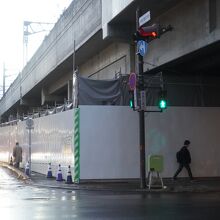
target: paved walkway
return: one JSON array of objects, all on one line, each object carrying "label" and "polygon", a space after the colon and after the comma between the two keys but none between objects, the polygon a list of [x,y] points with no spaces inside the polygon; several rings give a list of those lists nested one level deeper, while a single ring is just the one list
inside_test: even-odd
[{"label": "paved walkway", "polygon": [[111,181],[107,182],[95,181],[97,182],[92,181],[88,182],[82,182],[79,184],[66,184],[65,181],[59,182],[54,179],[56,178],[50,179],[46,178],[46,176],[41,174],[33,173],[31,178],[33,185],[41,187],[46,187],[44,186],[58,188],[73,189],[96,190],[115,191],[119,191],[142,192],[181,192],[205,192],[220,191],[220,178],[198,178],[194,181],[191,181],[187,178],[182,178],[175,181],[169,178],[163,180],[165,188],[162,188],[158,181],[153,184],[149,190],[148,186],[144,189],[140,189],[140,180],[126,181],[121,181],[113,182]]},{"label": "paved walkway", "polygon": [[191,181],[187,178],[181,178],[174,181],[169,178],[163,179],[164,184],[165,188],[161,188],[161,185],[155,181],[150,190],[147,186],[145,189],[140,189],[140,180],[124,181],[119,181],[115,182],[111,181],[108,182],[104,181],[85,181],[78,184],[66,184],[65,181],[58,181],[54,178],[46,178],[46,176],[38,173],[32,173],[31,178],[24,174],[24,172],[13,167],[7,164],[0,164],[1,165],[6,167],[12,170],[18,177],[22,179],[27,183],[38,187],[42,187],[59,188],[73,190],[94,190],[113,191],[146,192],[164,192],[173,193],[180,192],[178,193],[185,192],[215,192],[220,191],[220,178],[196,178],[195,181]]}]

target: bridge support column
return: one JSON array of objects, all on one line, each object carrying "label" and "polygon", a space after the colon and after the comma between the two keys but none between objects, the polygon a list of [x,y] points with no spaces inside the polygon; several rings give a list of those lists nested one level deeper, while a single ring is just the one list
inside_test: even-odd
[{"label": "bridge support column", "polygon": [[72,96],[73,90],[72,92],[73,88],[73,84],[72,86],[73,81],[72,80],[68,80],[68,94],[67,95],[68,101],[71,101],[72,100]]}]

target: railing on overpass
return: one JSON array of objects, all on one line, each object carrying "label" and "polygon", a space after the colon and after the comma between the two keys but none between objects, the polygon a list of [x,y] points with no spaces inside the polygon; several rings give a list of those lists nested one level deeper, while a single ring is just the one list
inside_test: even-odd
[{"label": "railing on overpass", "polygon": [[9,120],[8,122],[2,123],[1,122],[0,127],[3,127],[17,124],[18,121],[23,121],[29,119],[27,118],[32,118],[32,119],[41,117],[58,113],[69,110],[73,108],[73,104],[72,101],[68,100],[66,100],[64,104],[55,104],[55,106],[48,106],[48,105],[44,107],[38,108],[38,109],[33,111],[32,113],[28,113],[27,115],[18,115],[15,117],[12,116]]},{"label": "railing on overpass", "polygon": [[19,120],[20,119],[16,119],[8,122],[2,123],[1,122],[0,127],[10,126],[11,125],[16,125]]}]

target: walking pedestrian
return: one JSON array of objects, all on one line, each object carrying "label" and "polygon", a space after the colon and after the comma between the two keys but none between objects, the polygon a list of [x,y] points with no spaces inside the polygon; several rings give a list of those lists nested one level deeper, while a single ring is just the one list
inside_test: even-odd
[{"label": "walking pedestrian", "polygon": [[14,165],[16,168],[19,168],[20,162],[22,162],[22,150],[21,145],[20,147],[18,142],[16,142],[15,147],[13,149]]},{"label": "walking pedestrian", "polygon": [[177,177],[180,172],[182,171],[183,167],[185,167],[188,172],[188,174],[191,180],[193,180],[193,178],[190,166],[189,164],[191,163],[191,156],[189,151],[188,148],[190,144],[190,141],[189,140],[185,140],[184,142],[184,146],[179,150],[181,151],[178,151],[176,155],[177,159],[178,164],[179,162],[179,167],[173,177],[173,178],[175,181]]}]

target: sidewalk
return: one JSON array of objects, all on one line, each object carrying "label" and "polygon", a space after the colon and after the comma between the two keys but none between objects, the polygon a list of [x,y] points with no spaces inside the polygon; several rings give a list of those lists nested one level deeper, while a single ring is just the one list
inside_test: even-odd
[{"label": "sidewalk", "polygon": [[146,188],[141,190],[140,185],[140,180],[136,180],[124,181],[125,180],[117,181],[107,181],[109,182],[103,181],[84,181],[79,184],[66,184],[64,180],[60,182],[53,178],[49,179],[44,175],[38,173],[32,172],[31,178],[24,174],[25,173],[21,170],[13,167],[7,164],[0,164],[1,165],[11,170],[16,173],[17,177],[20,178],[27,184],[39,187],[44,187],[65,189],[72,190],[96,190],[100,191],[131,192],[161,192],[167,193],[200,192],[220,192],[220,178],[196,178],[195,181],[191,181],[187,178],[180,178],[174,181],[170,178],[163,179],[164,185],[166,187],[162,188],[159,184],[156,183],[152,185],[151,189]]},{"label": "sidewalk", "polygon": [[142,192],[166,192],[175,193],[180,192],[178,193],[185,192],[216,192],[220,191],[220,178],[198,178],[194,181],[191,182],[188,178],[182,178],[174,181],[170,178],[163,179],[164,184],[165,188],[161,188],[161,185],[156,183],[152,185],[151,189],[148,189],[148,185],[145,189],[140,189],[140,180],[122,181],[112,182],[114,181],[105,182],[107,181],[91,181],[86,182],[84,181],[79,184],[66,184],[65,181],[59,182],[54,179],[56,178],[50,179],[46,178],[46,176],[37,173],[33,173],[31,177],[32,185],[40,187],[46,187],[59,188],[75,190],[92,190],[107,191]]}]

